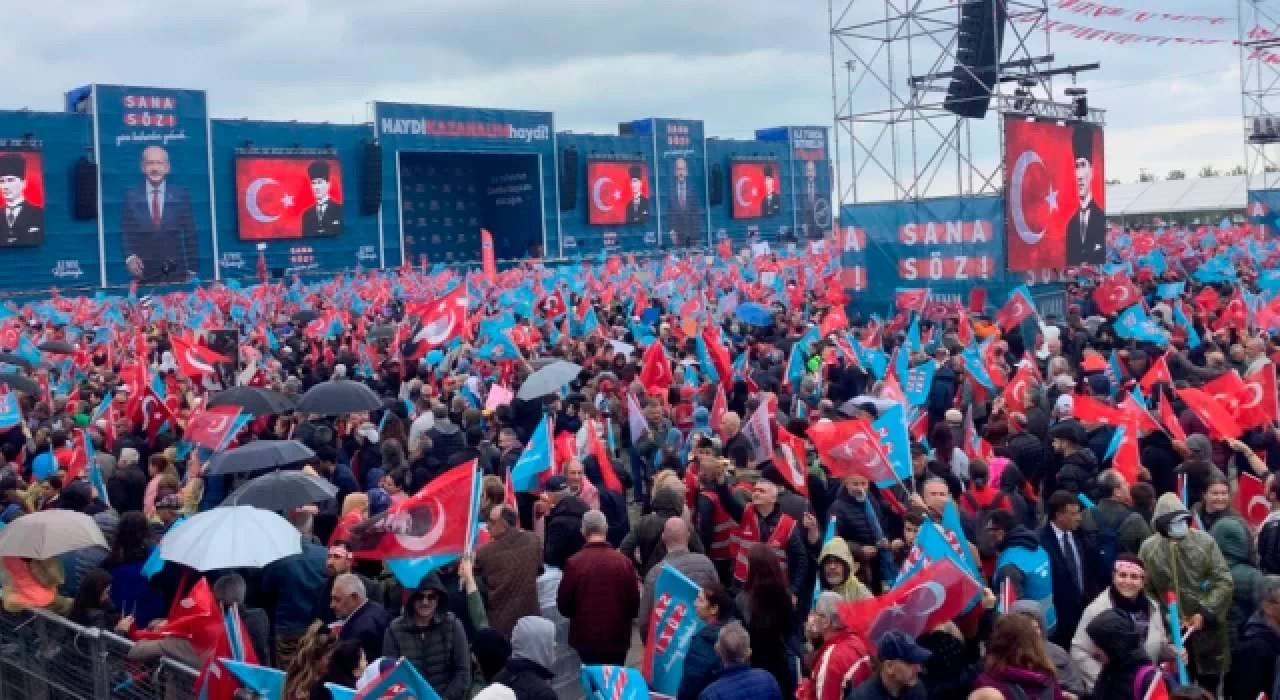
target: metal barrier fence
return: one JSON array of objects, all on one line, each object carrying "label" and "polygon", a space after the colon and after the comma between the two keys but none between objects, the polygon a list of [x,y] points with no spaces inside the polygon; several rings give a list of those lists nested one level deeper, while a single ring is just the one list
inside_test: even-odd
[{"label": "metal barrier fence", "polygon": [[193,700],[197,671],[167,658],[151,665],[129,661],[127,657],[134,645],[130,640],[100,629],[83,627],[49,612],[39,610],[15,614],[0,612],[0,700],[71,700],[94,699],[147,700]]}]

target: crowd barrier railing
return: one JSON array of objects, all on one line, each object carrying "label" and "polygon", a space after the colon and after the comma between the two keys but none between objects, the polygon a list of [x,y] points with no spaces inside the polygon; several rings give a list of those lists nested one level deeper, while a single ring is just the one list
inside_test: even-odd
[{"label": "crowd barrier railing", "polygon": [[0,612],[0,700],[193,700],[197,670],[167,658],[155,663],[142,664],[127,659],[134,642],[111,632],[80,626],[62,617],[43,610],[15,613]]}]

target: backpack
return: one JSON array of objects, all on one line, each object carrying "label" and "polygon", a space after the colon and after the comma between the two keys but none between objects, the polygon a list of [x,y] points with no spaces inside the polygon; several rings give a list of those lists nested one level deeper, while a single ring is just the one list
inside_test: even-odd
[{"label": "backpack", "polygon": [[1097,530],[1093,532],[1093,542],[1102,571],[1111,571],[1119,554],[1118,531],[1132,513],[1126,512],[1115,522],[1104,522],[1103,518],[1098,516],[1095,510],[1095,522],[1097,526]]},{"label": "backpack", "polygon": [[978,549],[982,558],[993,559],[998,556],[999,550],[995,542],[991,540],[987,527],[991,514],[998,510],[1003,510],[1013,515],[1014,511],[1012,502],[1008,494],[1001,490],[995,497],[988,506],[981,506],[971,492],[962,493],[959,499],[961,505],[966,513],[971,514],[974,520],[975,545]]}]

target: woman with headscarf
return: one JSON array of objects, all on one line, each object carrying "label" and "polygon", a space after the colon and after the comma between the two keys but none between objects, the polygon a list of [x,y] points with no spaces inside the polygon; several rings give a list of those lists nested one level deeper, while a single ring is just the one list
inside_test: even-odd
[{"label": "woman with headscarf", "polygon": [[1108,611],[1114,611],[1132,620],[1141,646],[1149,658],[1156,659],[1172,658],[1172,650],[1166,630],[1164,616],[1159,605],[1146,594],[1147,579],[1145,567],[1141,559],[1131,554],[1120,554],[1117,558],[1109,587],[1090,603],[1084,610],[1071,645],[1071,654],[1085,682],[1086,689],[1092,688],[1102,667],[1094,654],[1099,645],[1087,630],[1093,619]]},{"label": "woman with headscarf", "polygon": [[1147,574],[1147,590],[1158,600],[1164,601],[1170,593],[1176,598],[1184,630],[1194,630],[1187,643],[1191,672],[1202,688],[1216,688],[1221,674],[1229,667],[1226,624],[1233,588],[1232,578],[1224,557],[1210,534],[1190,528],[1191,515],[1176,494],[1167,493],[1158,498],[1153,525],[1156,532],[1144,542],[1139,552]]}]

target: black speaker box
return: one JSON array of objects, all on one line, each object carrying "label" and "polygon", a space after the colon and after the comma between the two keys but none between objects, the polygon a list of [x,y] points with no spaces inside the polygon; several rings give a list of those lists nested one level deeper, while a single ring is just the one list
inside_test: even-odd
[{"label": "black speaker box", "polygon": [[98,176],[97,165],[86,157],[81,157],[75,164],[73,170],[73,185],[72,212],[74,220],[83,221],[89,221],[97,219]]},{"label": "black speaker box", "polygon": [[560,197],[560,211],[565,212],[572,211],[576,208],[579,154],[576,146],[569,146],[562,150],[560,161],[561,170],[559,179]]},{"label": "black speaker box", "polygon": [[713,163],[710,169],[708,185],[709,189],[709,206],[719,206],[723,204],[723,198],[724,176],[721,164],[717,163]]},{"label": "black speaker box", "polygon": [[367,141],[363,148],[362,173],[360,193],[360,216],[373,216],[379,212],[382,196],[382,147],[377,141]]},{"label": "black speaker box", "polygon": [[1003,36],[1007,19],[1005,0],[968,0],[962,4],[957,41],[956,61],[943,107],[958,116],[979,119],[984,117],[989,107],[992,92],[999,78],[999,65]]}]

